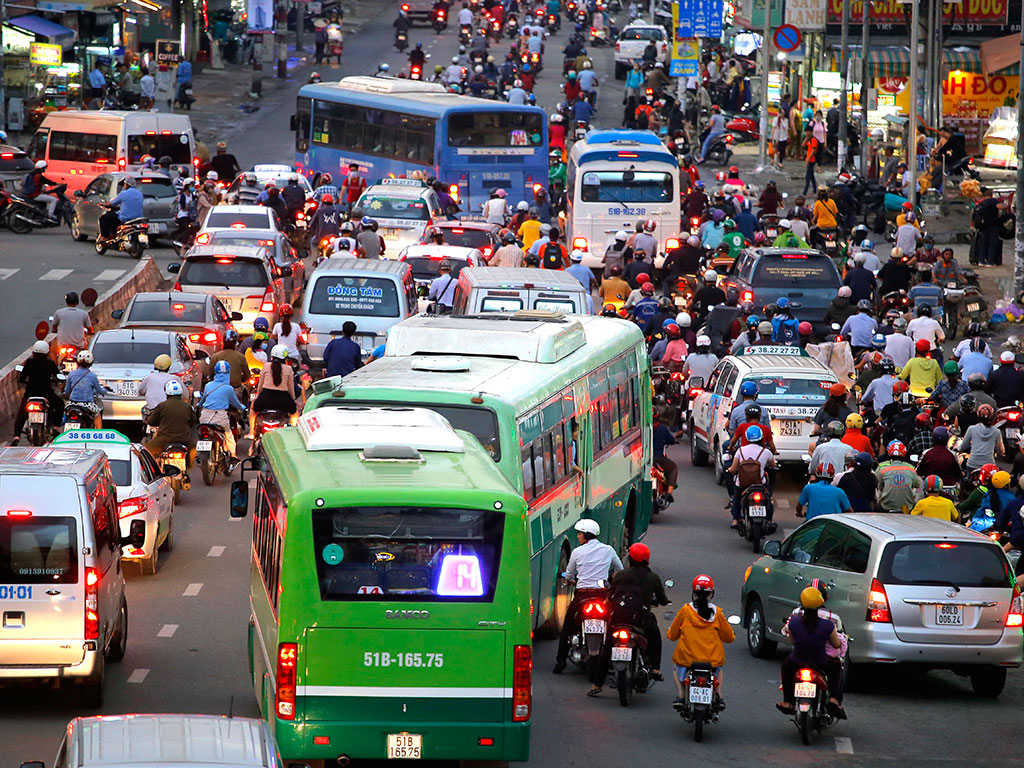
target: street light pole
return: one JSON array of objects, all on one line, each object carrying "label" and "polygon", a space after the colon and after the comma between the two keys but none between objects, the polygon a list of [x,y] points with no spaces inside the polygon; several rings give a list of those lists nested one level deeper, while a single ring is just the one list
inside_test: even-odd
[{"label": "street light pole", "polygon": [[860,99],[861,110],[860,131],[860,177],[867,178],[868,172],[868,124],[867,119],[869,86],[869,70],[870,10],[871,6],[870,2],[864,2],[862,14],[861,59],[860,76],[861,80]]},{"label": "street light pole", "polygon": [[[1018,166],[1016,177],[1016,192],[1014,196],[1014,212],[1016,216],[1016,226],[1014,244],[1014,296],[1018,295],[1024,288],[1024,217],[1022,207],[1018,201],[1024,199],[1024,162],[1021,157],[1024,147],[1024,122],[1020,109],[1021,99],[1018,91],[1018,134],[1016,150]],[[1022,33],[1020,59],[1023,72],[1024,70],[1024,33]],[[1024,24],[1024,5],[1022,5],[1022,15],[1021,20]]]},{"label": "street light pole", "polygon": [[4,0],[0,0],[0,129],[6,131],[7,125],[6,95],[4,61],[3,50],[3,25],[6,15]]},{"label": "street light pole", "polygon": [[918,52],[919,40],[920,0],[913,0],[912,5],[910,47],[910,96],[907,135],[907,156],[906,160],[909,173],[908,197],[913,203],[917,198],[917,151],[916,147],[917,130],[918,79],[919,69]]},{"label": "street light pole", "polygon": [[759,127],[760,132],[759,145],[759,155],[758,166],[761,170],[767,165],[768,118],[768,101],[769,97],[768,80],[768,74],[770,65],[769,46],[771,11],[771,0],[764,0],[764,14],[762,34],[761,57],[762,74]]},{"label": "street light pole", "polygon": [[[839,119],[837,149],[837,173],[841,173],[847,153],[846,149],[848,137],[848,80],[849,44],[850,0],[843,0],[841,34],[841,60],[840,64],[841,72],[840,114]],[[868,2],[864,2],[865,7]]]}]

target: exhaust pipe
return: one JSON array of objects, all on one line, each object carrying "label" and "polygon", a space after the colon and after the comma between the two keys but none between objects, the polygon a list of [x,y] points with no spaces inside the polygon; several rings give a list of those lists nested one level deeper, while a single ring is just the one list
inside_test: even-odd
[{"label": "exhaust pipe", "polygon": [[716,714],[712,716],[712,722],[715,723],[719,722],[719,715]]},{"label": "exhaust pipe", "polygon": [[351,760],[349,756],[345,754],[337,756],[336,760],[337,764],[343,768],[344,768],[350,764]]}]

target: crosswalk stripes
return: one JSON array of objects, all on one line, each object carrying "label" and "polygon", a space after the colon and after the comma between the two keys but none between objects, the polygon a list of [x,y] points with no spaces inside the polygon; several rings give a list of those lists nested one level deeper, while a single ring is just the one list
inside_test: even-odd
[{"label": "crosswalk stripes", "polygon": [[121,278],[128,270],[108,269],[102,272],[93,279],[99,282],[115,281]]},{"label": "crosswalk stripes", "polygon": [[6,280],[12,276],[19,271],[19,268],[0,268],[0,280]]},{"label": "crosswalk stripes", "polygon": [[44,281],[57,281],[66,279],[74,270],[72,269],[52,269],[39,277],[39,280]]},{"label": "crosswalk stripes", "polygon": [[[51,269],[33,279],[44,281],[64,281],[74,274],[74,279],[82,279],[82,275],[91,275],[91,270],[59,269]],[[115,282],[121,279],[129,272],[125,269],[106,269],[93,276],[84,277],[85,281],[100,282]],[[22,268],[0,268],[0,281],[5,281],[22,271]]]}]

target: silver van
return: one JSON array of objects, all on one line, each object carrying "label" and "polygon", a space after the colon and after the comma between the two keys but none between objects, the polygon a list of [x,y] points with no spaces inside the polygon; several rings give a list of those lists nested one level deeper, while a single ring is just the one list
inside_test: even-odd
[{"label": "silver van", "polygon": [[[133,714],[76,718],[68,723],[52,768],[97,768],[158,766],[162,768],[197,766],[224,768],[281,768],[282,764],[270,726],[265,720],[211,715]],[[42,761],[22,762],[22,768],[46,768]],[[305,768],[293,763],[288,768]]]},{"label": "silver van", "polygon": [[452,314],[457,315],[477,314],[487,312],[516,312],[522,310],[534,310],[572,314],[592,314],[588,302],[588,293],[577,279],[565,271],[532,268],[474,267],[459,272]]},{"label": "silver van", "polygon": [[784,541],[766,541],[763,556],[748,569],[742,589],[743,620],[752,656],[771,657],[778,643],[785,641],[780,629],[800,602],[800,593],[815,578],[828,587],[827,609],[840,616],[850,637],[849,660],[854,663],[909,664],[928,669],[947,669],[969,677],[976,694],[997,697],[1005,685],[1007,669],[1021,666],[1024,605],[1004,551],[991,539],[952,523],[928,517],[878,513],[822,515],[804,523]]},{"label": "silver van", "polygon": [[335,257],[324,261],[310,276],[303,300],[301,324],[307,335],[307,353],[314,363],[322,362],[324,349],[334,336],[341,336],[344,322],[353,321],[358,329],[354,337],[365,355],[385,341],[385,333],[392,325],[418,313],[418,298],[412,267],[406,262]]},{"label": "silver van", "polygon": [[141,547],[145,538],[145,520],[133,521],[128,538],[120,537],[116,490],[106,454],[98,450],[48,446],[0,449],[0,641],[0,684],[29,681],[70,682],[80,687],[84,705],[94,708],[102,705],[106,662],[120,662],[126,650],[128,613],[121,562],[121,546]]}]

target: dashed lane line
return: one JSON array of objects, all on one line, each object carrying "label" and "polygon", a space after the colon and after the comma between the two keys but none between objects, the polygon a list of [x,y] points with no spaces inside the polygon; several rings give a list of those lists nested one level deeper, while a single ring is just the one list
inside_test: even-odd
[{"label": "dashed lane line", "polygon": [[148,668],[136,668],[127,679],[127,683],[136,684],[142,684],[150,671]]},{"label": "dashed lane line", "polygon": [[173,637],[179,626],[176,624],[164,624],[157,634],[157,638],[168,638]]},{"label": "dashed lane line", "polygon": [[852,739],[849,737],[834,737],[836,752],[844,754],[854,754],[854,750],[852,744]]},{"label": "dashed lane line", "polygon": [[214,545],[216,546],[212,546],[207,556],[210,557],[219,557],[223,554],[225,550],[225,546]]},{"label": "dashed lane line", "polygon": [[190,583],[187,587],[183,593],[183,596],[197,596],[199,593],[203,585],[202,583]]},{"label": "dashed lane line", "polygon": [[6,280],[15,274],[20,271],[20,268],[0,268],[0,280]]},{"label": "dashed lane line", "polygon": [[69,276],[74,270],[72,269],[52,269],[39,277],[39,280],[44,281],[56,281],[63,280]]}]

